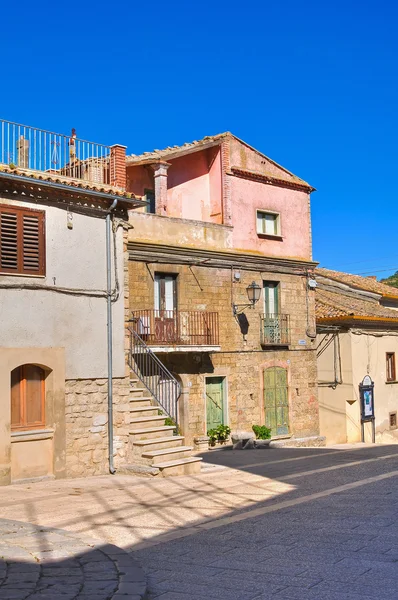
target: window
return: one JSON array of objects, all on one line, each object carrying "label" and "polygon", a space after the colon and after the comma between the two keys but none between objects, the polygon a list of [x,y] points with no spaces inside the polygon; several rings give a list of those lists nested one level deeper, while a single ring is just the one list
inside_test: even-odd
[{"label": "window", "polygon": [[264,299],[264,313],[267,315],[279,315],[279,282],[273,282],[263,281]]},{"label": "window", "polygon": [[396,411],[394,412],[389,413],[389,426],[390,430],[397,429],[397,413]]},{"label": "window", "polygon": [[257,235],[274,236],[280,236],[280,214],[272,212],[268,212],[257,210]]},{"label": "window", "polygon": [[10,274],[45,275],[45,212],[29,209],[0,205],[0,272]]},{"label": "window", "polygon": [[42,368],[31,364],[26,364],[14,369],[11,373],[11,430],[32,429],[39,428],[45,425],[44,405],[45,395],[45,373]]},{"label": "window", "polygon": [[386,353],[386,378],[387,382],[396,381],[395,357],[395,352],[388,352],[390,353]]},{"label": "window", "polygon": [[145,189],[144,191],[146,203],[147,203],[146,208],[146,212],[149,213],[154,214],[156,213],[155,198],[155,194],[154,190]]},{"label": "window", "polygon": [[177,307],[177,294],[176,285],[177,275],[172,275],[159,273],[155,273],[155,282],[154,307],[156,311],[174,311]]}]

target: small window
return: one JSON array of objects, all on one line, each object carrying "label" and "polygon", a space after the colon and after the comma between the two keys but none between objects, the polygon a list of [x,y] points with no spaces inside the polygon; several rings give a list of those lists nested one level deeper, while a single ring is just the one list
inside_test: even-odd
[{"label": "small window", "polygon": [[6,274],[41,275],[45,275],[45,215],[43,211],[0,205],[0,272]]},{"label": "small window", "polygon": [[145,195],[146,207],[146,212],[149,213],[154,214],[156,213],[155,198],[155,194],[154,190],[145,189],[144,191]]},{"label": "small window", "polygon": [[267,236],[280,236],[280,216],[278,213],[268,212],[257,210],[257,234]]},{"label": "small window", "polygon": [[395,352],[388,352],[390,353],[386,353],[386,378],[387,382],[397,381],[396,380],[395,356]]},{"label": "small window", "polygon": [[45,416],[44,412],[45,396],[45,372],[41,367],[31,364],[27,364],[16,368],[11,373],[11,430],[23,430],[39,428],[45,426]]},{"label": "small window", "polygon": [[393,412],[389,413],[389,426],[390,430],[397,429],[397,412]]}]

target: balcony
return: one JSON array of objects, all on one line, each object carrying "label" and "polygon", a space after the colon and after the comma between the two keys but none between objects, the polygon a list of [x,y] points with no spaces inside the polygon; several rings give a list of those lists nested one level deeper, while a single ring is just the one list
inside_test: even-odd
[{"label": "balcony", "polygon": [[260,316],[261,322],[261,344],[263,347],[270,346],[289,346],[290,342],[290,338],[289,315],[283,314],[263,314]]},{"label": "balcony", "polygon": [[217,312],[193,311],[139,310],[132,312],[132,319],[133,329],[147,345],[151,346],[153,351],[163,352],[182,351],[214,351],[219,349],[219,321]]},{"label": "balcony", "polygon": [[69,136],[11,122],[0,120],[0,163],[19,171],[33,173],[40,173],[64,179],[85,182],[100,186],[109,186],[124,187],[120,183],[118,159],[120,155],[120,148],[125,155],[125,149],[121,146],[107,146],[87,141],[77,138],[74,128]]}]

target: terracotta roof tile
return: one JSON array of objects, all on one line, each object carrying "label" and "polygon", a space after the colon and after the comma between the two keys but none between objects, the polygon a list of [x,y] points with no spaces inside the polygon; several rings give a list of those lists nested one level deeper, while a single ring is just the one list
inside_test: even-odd
[{"label": "terracotta roof tile", "polygon": [[328,269],[322,268],[317,268],[315,271],[315,275],[321,276],[336,281],[343,283],[355,289],[359,289],[376,293],[388,297],[393,297],[398,299],[398,289],[379,282],[373,278],[360,276]]},{"label": "terracotta roof tile", "polygon": [[398,311],[383,307],[376,301],[370,299],[366,300],[353,297],[337,292],[333,292],[317,288],[316,291],[316,319],[319,320],[336,318],[341,317],[363,317],[365,321],[368,318],[389,319],[394,319],[398,322]]},{"label": "terracotta roof tile", "polygon": [[93,182],[83,180],[75,179],[61,175],[52,173],[48,173],[44,171],[35,171],[18,167],[14,168],[4,164],[0,164],[0,172],[12,175],[18,175],[29,178],[33,180],[51,182],[66,185],[75,188],[97,192],[121,197],[126,199],[137,198],[134,194],[128,193],[120,188],[104,184],[97,184]]},{"label": "terracotta roof tile", "polygon": [[196,148],[199,149],[231,135],[228,131],[214,136],[207,136],[200,140],[196,140],[192,142],[187,142],[179,146],[177,145],[160,150],[157,149],[149,152],[144,152],[138,155],[132,154],[126,157],[127,164],[141,163],[144,160],[167,160],[168,157],[177,153]]}]

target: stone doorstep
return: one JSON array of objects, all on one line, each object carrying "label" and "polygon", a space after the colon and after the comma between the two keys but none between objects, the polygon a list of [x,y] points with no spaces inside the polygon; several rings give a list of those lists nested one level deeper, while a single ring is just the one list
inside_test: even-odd
[{"label": "stone doorstep", "polygon": [[277,440],[271,439],[270,448],[294,447],[322,447],[326,446],[326,436],[308,436],[310,437],[297,438],[293,438],[279,439]]}]

